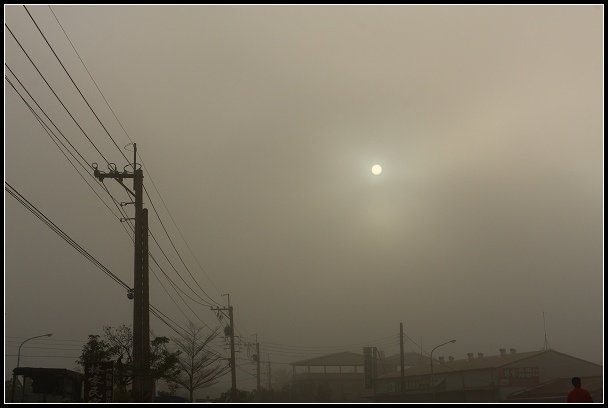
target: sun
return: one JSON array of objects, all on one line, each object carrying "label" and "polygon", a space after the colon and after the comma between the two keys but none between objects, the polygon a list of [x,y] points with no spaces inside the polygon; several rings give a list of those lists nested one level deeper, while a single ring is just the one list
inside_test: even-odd
[{"label": "sun", "polygon": [[371,171],[373,175],[377,176],[381,174],[382,173],[382,169],[381,165],[377,164],[375,164],[371,167]]}]

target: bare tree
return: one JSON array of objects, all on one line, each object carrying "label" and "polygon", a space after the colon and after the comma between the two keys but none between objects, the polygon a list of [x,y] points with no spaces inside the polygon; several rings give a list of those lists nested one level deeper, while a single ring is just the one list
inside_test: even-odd
[{"label": "bare tree", "polygon": [[181,386],[189,392],[190,398],[190,402],[194,402],[194,391],[200,389],[208,387],[218,382],[220,378],[228,372],[230,368],[224,361],[223,357],[210,349],[211,343],[216,337],[218,333],[218,328],[207,334],[203,333],[203,328],[197,326],[189,321],[186,332],[181,338],[172,338],[180,353],[178,357],[178,362],[181,372],[173,381]]}]

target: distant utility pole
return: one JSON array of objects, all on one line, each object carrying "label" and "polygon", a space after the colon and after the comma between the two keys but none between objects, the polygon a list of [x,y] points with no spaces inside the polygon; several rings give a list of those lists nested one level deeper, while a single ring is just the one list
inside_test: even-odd
[{"label": "distant utility pole", "polygon": [[544,311],[542,312],[543,318],[544,336],[544,345],[543,349],[545,350],[549,350],[550,349],[548,341],[546,328],[545,315]]},{"label": "distant utility pole", "polygon": [[376,395],[377,389],[376,387],[377,383],[376,378],[377,380],[377,366],[378,352],[377,347],[373,347],[372,350],[373,354],[372,361],[373,385],[373,389],[374,395]]},{"label": "distant utility pole", "polygon": [[[148,269],[148,212],[143,207],[143,170],[136,168],[137,148],[134,142],[134,151],[133,172],[118,172],[115,166],[107,173],[99,171],[95,166],[94,176],[101,181],[107,178],[112,178],[122,185],[129,194],[133,197],[134,201],[126,204],[134,204],[135,210],[135,220],[134,283],[133,297],[134,301],[133,328],[133,397],[135,402],[153,402],[153,385],[150,373],[150,347],[149,324],[149,292]],[[123,179],[133,178],[133,191],[123,184]],[[121,222],[127,220],[121,218]]]},{"label": "distant utility pole", "polygon": [[233,398],[233,402],[237,395],[236,374],[235,344],[234,333],[234,323],[233,308],[230,304],[229,299],[229,294],[223,294],[222,296],[228,295],[228,307],[212,307],[211,310],[223,312],[228,311],[229,315],[228,315],[230,323],[228,333],[231,339],[231,356],[230,360],[232,383],[231,390],[231,394]]},{"label": "distant utility pole", "polygon": [[401,375],[401,393],[403,394],[405,390],[405,370],[404,363],[405,365],[404,352],[404,339],[403,324],[401,321],[400,326],[400,353]]},{"label": "distant utility pole", "polygon": [[270,392],[271,388],[271,366],[270,355],[268,355],[268,389]]},{"label": "distant utility pole", "polygon": [[259,343],[257,337],[257,333],[256,335],[256,355],[257,375],[257,386],[256,391],[260,392],[260,350]]}]

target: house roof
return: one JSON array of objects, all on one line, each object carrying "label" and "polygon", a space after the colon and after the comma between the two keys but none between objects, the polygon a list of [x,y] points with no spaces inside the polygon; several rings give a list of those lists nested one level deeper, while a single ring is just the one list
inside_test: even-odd
[{"label": "house roof", "polygon": [[305,360],[289,363],[293,366],[359,366],[363,365],[363,355],[346,351],[348,352],[340,352]]},{"label": "house roof", "polygon": [[[554,399],[565,399],[569,392],[573,389],[571,381],[571,378],[558,378],[539,385],[510,395],[506,401],[529,400]],[[594,376],[592,377],[581,377],[582,387],[592,393],[603,391],[603,376]]]},{"label": "house roof", "polygon": [[[498,368],[510,364],[523,359],[532,357],[546,352],[550,352],[550,350],[537,351],[527,352],[493,356],[486,356],[479,358],[475,358],[471,360],[467,359],[462,359],[441,363],[435,360],[433,363],[433,371],[435,374],[459,371]],[[406,369],[405,374],[407,376],[431,375],[430,361],[427,365],[416,366]],[[392,373],[379,376],[379,378],[391,378],[398,377],[400,373]]]}]

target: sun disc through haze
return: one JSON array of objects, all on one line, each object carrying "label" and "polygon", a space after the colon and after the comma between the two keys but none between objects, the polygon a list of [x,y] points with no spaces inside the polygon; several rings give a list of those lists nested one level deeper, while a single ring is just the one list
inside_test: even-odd
[{"label": "sun disc through haze", "polygon": [[374,164],[371,169],[372,174],[376,176],[380,175],[382,173],[382,169],[381,165],[377,164]]}]

